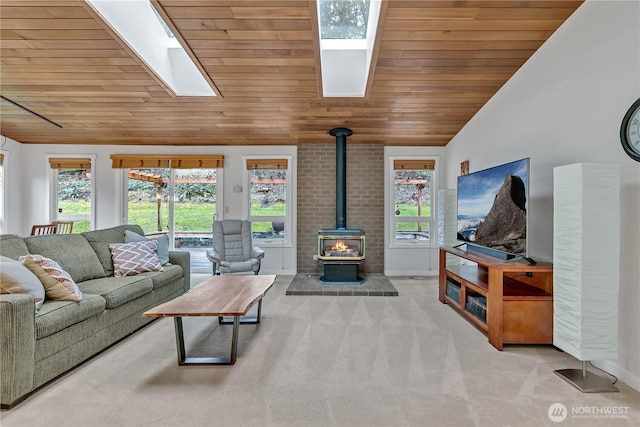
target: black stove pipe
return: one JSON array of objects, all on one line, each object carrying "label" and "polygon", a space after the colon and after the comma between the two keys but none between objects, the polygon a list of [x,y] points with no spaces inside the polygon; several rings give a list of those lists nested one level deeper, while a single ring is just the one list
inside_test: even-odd
[{"label": "black stove pipe", "polygon": [[329,131],[329,134],[336,137],[336,229],[346,229],[346,184],[347,182],[346,177],[347,168],[346,161],[346,140],[347,136],[351,136],[353,133],[349,128],[334,128]]}]

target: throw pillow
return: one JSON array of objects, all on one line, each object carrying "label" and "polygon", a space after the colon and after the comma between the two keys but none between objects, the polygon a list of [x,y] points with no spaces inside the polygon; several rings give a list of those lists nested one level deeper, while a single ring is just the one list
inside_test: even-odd
[{"label": "throw pillow", "polygon": [[80,301],[82,298],[82,293],[68,272],[62,269],[57,262],[41,255],[35,254],[20,257],[19,259],[38,279],[44,287],[46,295],[49,299],[61,301]]},{"label": "throw pillow", "polygon": [[153,271],[162,271],[162,266],[156,253],[157,247],[157,242],[153,240],[149,240],[145,239],[145,241],[119,244],[110,244],[109,247],[112,257],[114,269],[114,275],[119,277],[124,276],[135,275],[142,272]]},{"label": "throw pillow", "polygon": [[35,305],[36,311],[40,309],[45,299],[45,291],[42,285],[36,276],[20,262],[0,255],[0,294],[29,294],[33,296],[35,300]]},{"label": "throw pillow", "polygon": [[124,235],[124,242],[129,243],[141,241],[153,240],[157,242],[157,248],[156,252],[158,256],[160,264],[163,265],[167,264],[169,261],[169,235],[164,235],[152,238],[148,238],[137,233],[129,230],[125,230]]}]

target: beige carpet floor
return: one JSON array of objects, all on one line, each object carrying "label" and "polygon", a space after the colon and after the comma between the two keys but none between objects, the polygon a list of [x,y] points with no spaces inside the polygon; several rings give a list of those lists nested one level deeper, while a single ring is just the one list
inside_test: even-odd
[{"label": "beige carpet floor", "polygon": [[[162,318],[41,389],[13,409],[0,413],[2,427],[25,426],[458,426],[640,426],[640,393],[618,382],[620,393],[582,394],[554,374],[552,370],[581,366],[577,360],[549,346],[507,346],[501,353],[488,344],[486,336],[437,299],[437,280],[429,279],[390,278],[400,296],[386,297],[293,296],[284,294],[293,276],[280,277],[264,299],[262,324],[241,326],[238,359],[234,366],[208,367],[177,367],[173,320]],[[191,318],[184,321],[189,356],[210,355],[213,345],[228,353],[230,326],[219,326],[213,318]],[[547,413],[553,404],[565,405],[567,418],[556,424]],[[617,416],[602,415],[616,410]],[[601,413],[587,416],[584,411]]]}]

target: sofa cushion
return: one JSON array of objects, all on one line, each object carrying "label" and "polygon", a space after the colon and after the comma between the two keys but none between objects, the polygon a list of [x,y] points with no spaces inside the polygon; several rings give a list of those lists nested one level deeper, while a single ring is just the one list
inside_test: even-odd
[{"label": "sofa cushion", "polygon": [[3,235],[0,235],[0,255],[16,260],[21,256],[29,254],[29,250],[26,244],[22,238],[16,235],[7,234]]},{"label": "sofa cushion", "polygon": [[165,286],[182,277],[182,268],[178,265],[169,264],[164,266],[162,271],[147,272],[141,273],[138,276],[147,277],[152,280],[154,290]]},{"label": "sofa cushion", "polygon": [[76,301],[81,301],[82,294],[78,287],[69,274],[65,271],[54,261],[40,255],[28,255],[20,257],[20,261],[33,273],[35,274],[44,287],[46,295],[49,299],[55,300]]},{"label": "sofa cushion", "polygon": [[36,339],[40,339],[60,331],[72,325],[97,315],[103,312],[105,308],[105,300],[98,295],[85,294],[80,302],[64,301],[59,301],[47,300],[37,314],[35,319]]},{"label": "sofa cushion", "polygon": [[51,235],[32,236],[23,238],[31,254],[37,254],[56,261],[72,278],[76,283],[87,280],[106,276],[105,275],[100,262],[88,241],[83,236],[76,234],[55,234]]},{"label": "sofa cushion", "polygon": [[124,239],[126,243],[151,240],[156,241],[157,245],[156,253],[157,253],[160,262],[163,266],[169,262],[169,240],[168,235],[163,235],[156,237],[148,238],[139,234],[129,230],[125,230],[125,235]]},{"label": "sofa cushion", "polygon": [[160,263],[156,252],[157,248],[157,242],[153,240],[148,240],[129,243],[115,244],[110,244],[109,248],[111,252],[114,269],[114,276],[123,276],[136,275],[143,272],[154,271],[162,271],[162,266]]},{"label": "sofa cushion", "polygon": [[120,306],[152,291],[153,285],[151,278],[138,275],[134,276],[112,277],[92,280],[77,284],[84,293],[99,295],[106,300],[106,309],[112,309]]},{"label": "sofa cushion", "polygon": [[143,230],[139,225],[122,225],[106,229],[87,232],[82,233],[82,236],[88,241],[99,260],[102,266],[105,276],[113,276],[113,265],[111,255],[109,248],[109,244],[124,243],[124,234],[125,230],[129,230],[141,235],[145,234]]},{"label": "sofa cushion", "polygon": [[45,296],[45,291],[43,286],[34,273],[33,273],[20,262],[4,256],[0,256],[0,294],[29,294],[33,296],[35,300],[35,306],[36,310],[40,309],[44,302]]}]

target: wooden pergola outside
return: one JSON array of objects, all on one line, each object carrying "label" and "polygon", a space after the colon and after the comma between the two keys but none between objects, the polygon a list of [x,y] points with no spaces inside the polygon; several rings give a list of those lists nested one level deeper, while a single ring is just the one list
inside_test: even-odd
[{"label": "wooden pergola outside", "polygon": [[[157,174],[142,171],[138,169],[130,169],[128,172],[128,178],[131,179],[153,183],[154,187],[156,189],[157,211],[157,231],[162,233],[162,214],[161,214],[163,194],[163,190],[169,183],[169,177],[163,177]],[[192,184],[196,183],[209,184],[216,184],[216,178],[176,178],[173,183],[184,184]],[[265,179],[261,177],[257,179],[251,179],[251,184],[285,184],[287,179],[275,178]]]}]

